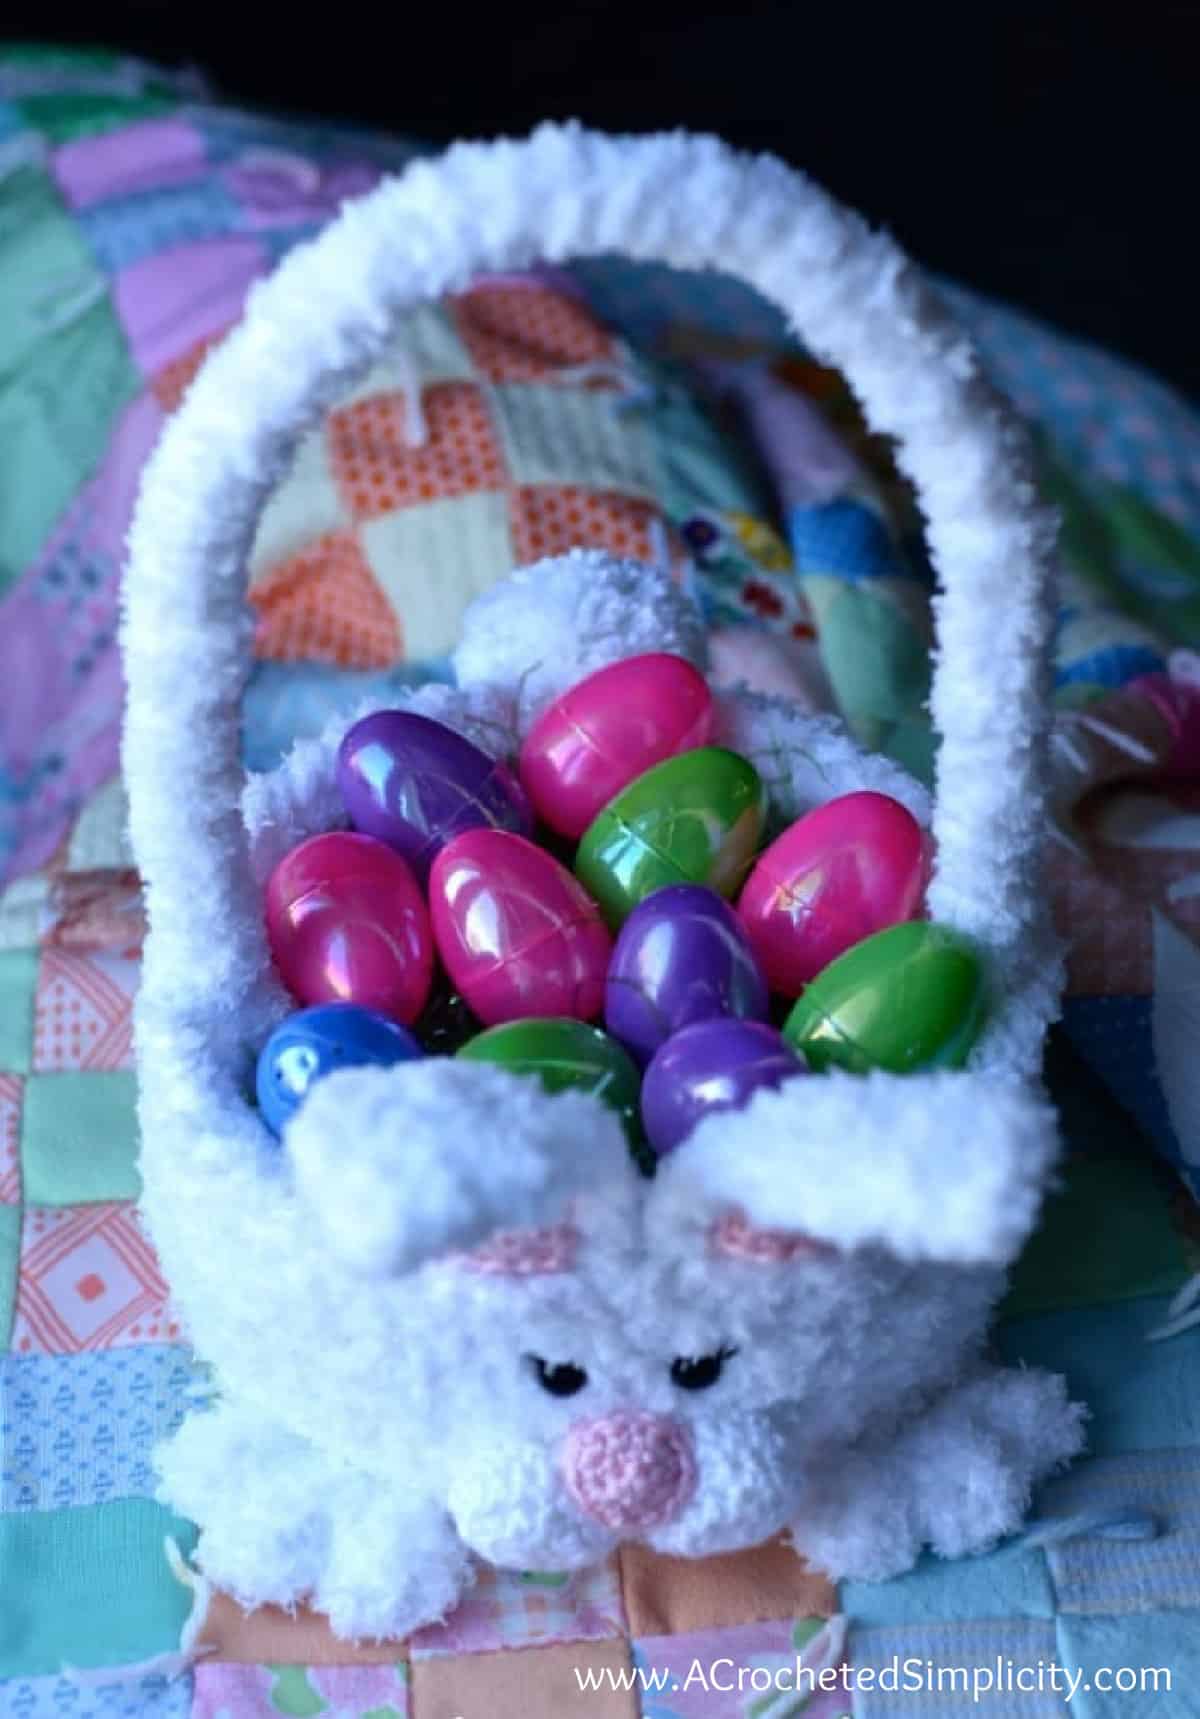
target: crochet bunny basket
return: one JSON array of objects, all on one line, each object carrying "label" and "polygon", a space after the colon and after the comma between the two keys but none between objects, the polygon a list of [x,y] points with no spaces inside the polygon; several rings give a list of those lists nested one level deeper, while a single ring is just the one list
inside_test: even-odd
[{"label": "crochet bunny basket", "polygon": [[[129,697],[125,752],[132,832],[151,919],[137,1019],[145,1215],[193,1342],[214,1370],[217,1397],[160,1453],[166,1499],[201,1524],[200,1566],[246,1605],[311,1599],[346,1637],[399,1636],[451,1609],[479,1563],[558,1571],[600,1560],[622,1538],[688,1557],[752,1545],[781,1531],[832,1576],[883,1577],[907,1569],[925,1544],[948,1556],[984,1547],[1019,1526],[1035,1483],[1079,1449],[1081,1414],[1054,1376],[991,1364],[985,1330],[1007,1266],[1032,1226],[1057,1148],[1056,1124],[1039,1086],[1040,1044],[1058,994],[1057,954],[1038,880],[1051,525],[1036,506],[1022,433],[979,376],[971,348],[897,248],[780,163],[684,134],[628,140],[549,126],[523,142],[456,146],[358,201],[255,291],[241,327],[207,361],[149,465],[131,539],[123,633]],[[270,965],[263,924],[263,879],[290,845],[342,821],[332,761],[346,721],[249,781],[239,761],[239,702],[251,662],[245,569],[258,515],[304,432],[383,351],[401,314],[486,272],[611,250],[683,267],[734,271],[783,309],[812,352],[844,372],[919,489],[941,583],[933,712],[942,737],[935,801],[891,762],[865,754],[836,722],[748,692],[720,695],[718,738],[757,763],[782,818],[857,787],[887,790],[931,826],[937,849],[928,912],[980,941],[990,964],[990,1022],[962,1072],[811,1076],[709,1120],[647,1180],[631,1164],[616,1117],[589,1094],[555,1095],[500,1068],[443,1058],[331,1074],[274,1142],[250,1099],[255,1054],[290,1005]],[[588,551],[518,572],[475,604],[456,657],[458,685],[422,688],[410,704],[508,756],[546,701],[596,666],[650,648],[705,659],[700,620],[663,573]],[[549,1394],[536,1362],[578,1369],[573,1395]]]}]

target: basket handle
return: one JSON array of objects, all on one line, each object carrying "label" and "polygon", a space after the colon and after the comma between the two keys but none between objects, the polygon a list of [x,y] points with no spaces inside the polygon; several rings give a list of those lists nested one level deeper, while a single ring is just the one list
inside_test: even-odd
[{"label": "basket handle", "polygon": [[474,274],[618,250],[636,259],[737,274],[781,308],[813,354],[845,373],[874,429],[897,439],[899,461],[918,489],[942,589],[935,601],[937,643],[930,707],[941,738],[934,819],[938,858],[930,911],[1015,958],[1024,940],[1041,943],[1037,855],[1044,823],[1043,762],[1053,523],[1037,502],[1025,432],[982,378],[971,342],[896,245],[775,158],[740,155],[713,138],[678,133],[622,139],[570,126],[544,126],[523,141],[456,145],[438,159],[419,161],[357,203],[253,290],[240,326],[207,361],[147,465],[130,538],[123,634],[128,691],[124,754],[134,849],[145,881],[151,928],[143,986],[163,1002],[192,994],[223,998],[230,1021],[263,972],[265,950],[241,807],[240,702],[251,664],[252,628],[246,605],[247,567],[258,516],[303,433],[380,354],[401,315],[419,303],[465,287]]}]

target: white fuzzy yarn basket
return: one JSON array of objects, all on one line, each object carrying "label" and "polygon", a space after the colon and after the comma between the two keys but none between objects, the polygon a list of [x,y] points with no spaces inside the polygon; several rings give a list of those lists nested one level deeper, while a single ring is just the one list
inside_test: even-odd
[{"label": "white fuzzy yarn basket", "polygon": [[[753,1225],[800,1230],[841,1250],[875,1249],[897,1260],[986,1272],[1007,1265],[1032,1226],[1056,1150],[1056,1129],[1040,1088],[1040,1049],[1059,989],[1058,955],[1039,881],[1053,525],[1036,501],[1025,434],[979,373],[974,351],[934,293],[893,244],[775,159],[743,157],[710,138],[676,134],[625,140],[570,127],[543,127],[526,141],[457,146],[406,171],[354,205],[254,290],[241,325],[206,362],[148,466],[130,542],[123,625],[128,704],[124,757],[134,846],[150,917],[137,1021],[145,1213],[188,1329],[231,1400],[292,1392],[314,1345],[360,1345],[394,1273],[435,1247],[474,1244],[498,1221],[543,1222],[555,1200],[585,1191],[578,1170],[512,1187],[473,1188],[469,1216],[438,1214],[420,1244],[392,1210],[349,1209],[337,1176],[293,1166],[268,1135],[249,1096],[253,1057],[288,1004],[271,969],[262,921],[262,879],[292,842],[341,821],[331,766],[343,723],[249,783],[240,762],[240,702],[252,659],[246,571],[257,520],[304,432],[383,352],[401,316],[479,274],[603,252],[738,275],[782,309],[808,349],[847,376],[875,430],[896,438],[900,463],[919,491],[940,583],[932,710],[941,738],[934,803],[895,766],[862,753],[838,725],[744,693],[722,699],[723,739],[761,762],[779,808],[790,813],[856,786],[887,787],[931,823],[937,846],[929,915],[978,939],[988,952],[995,1005],[964,1072],[808,1080],[786,1143],[803,1176],[781,1174],[758,1115],[719,1119],[665,1165],[643,1198],[664,1213],[690,1199],[738,1206]],[[703,649],[677,598],[644,571],[583,556],[530,572],[485,600],[459,652],[460,688],[428,688],[412,701],[496,749],[516,743],[532,708],[584,669],[639,648]],[[350,1575],[329,1601],[337,1623],[351,1633],[438,1613],[445,1595],[397,1612],[359,1602],[367,1578]],[[214,1552],[215,1572],[252,1600],[290,1595],[265,1553],[248,1574]],[[324,1432],[297,1410],[296,1435],[350,1448],[333,1413]],[[360,1269],[332,1280],[326,1253],[352,1252],[360,1237]],[[298,1302],[321,1303],[323,1324],[298,1313]],[[387,1333],[375,1333],[371,1366],[386,1356]],[[447,1133],[459,1097],[446,1086]]]}]

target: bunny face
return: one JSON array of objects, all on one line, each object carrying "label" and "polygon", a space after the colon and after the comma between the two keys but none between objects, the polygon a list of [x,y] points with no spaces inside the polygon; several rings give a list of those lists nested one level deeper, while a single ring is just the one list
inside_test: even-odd
[{"label": "bunny face", "polygon": [[[395,1416],[418,1422],[422,1484],[443,1500],[462,1542],[484,1560],[511,1567],[564,1569],[591,1563],[622,1539],[638,1538],[664,1551],[698,1556],[769,1536],[796,1516],[810,1475],[846,1444],[896,1423],[961,1367],[997,1286],[991,1273],[901,1261],[879,1249],[839,1250],[799,1233],[756,1230],[736,1207],[685,1189],[686,1153],[646,1183],[631,1165],[615,1118],[586,1094],[547,1095],[501,1070],[466,1063],[337,1073],[316,1089],[287,1135],[298,1184],[333,1254],[353,1244],[347,1282],[367,1272],[376,1305],[394,1305],[403,1339],[388,1356]],[[387,1472],[395,1446],[364,1425],[353,1455],[368,1470]],[[373,1214],[370,1247],[361,1222],[343,1221],[342,1207]],[[423,1120],[427,1091],[438,1098],[427,1140]],[[914,1338],[928,1359],[914,1375]],[[447,1129],[446,1105],[457,1109],[459,1128]],[[345,1401],[363,1394],[347,1377]]]}]

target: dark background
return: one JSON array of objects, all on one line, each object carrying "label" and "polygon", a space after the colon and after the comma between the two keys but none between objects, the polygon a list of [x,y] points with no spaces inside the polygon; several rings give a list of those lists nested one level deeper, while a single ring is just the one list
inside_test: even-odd
[{"label": "dark background", "polygon": [[907,247],[935,268],[1142,360],[1200,400],[1196,218],[1200,0],[1067,4],[864,5],[757,0],[729,8],[622,0],[567,0],[555,7],[467,0],[321,0],[319,12],[246,0],[120,0],[82,5],[6,0],[0,18],[3,36],[100,42],[149,56],[201,65],[234,100],[360,121],[431,139],[524,130],[540,118],[574,116],[608,128],[641,130],[676,124],[717,131],[742,146],[769,148],[809,170],[839,196],[890,226]]}]

